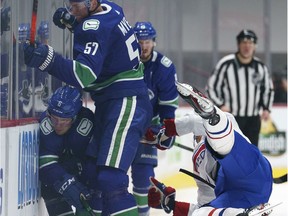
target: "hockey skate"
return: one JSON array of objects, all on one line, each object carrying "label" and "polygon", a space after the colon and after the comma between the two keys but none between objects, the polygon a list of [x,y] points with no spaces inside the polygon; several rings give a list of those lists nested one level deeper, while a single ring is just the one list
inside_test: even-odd
[{"label": "hockey skate", "polygon": [[177,90],[181,97],[194,108],[195,112],[199,114],[202,118],[207,119],[209,119],[209,123],[213,125],[217,124],[219,121],[219,115],[217,115],[214,106],[213,102],[210,100],[203,94],[195,88],[187,84],[176,81],[175,83],[177,87]]},{"label": "hockey skate", "polygon": [[272,211],[274,206],[270,206],[270,204],[268,203],[264,203],[266,204],[261,204],[257,206],[251,208],[247,210],[243,213],[236,215],[239,216],[266,216],[270,215]]}]

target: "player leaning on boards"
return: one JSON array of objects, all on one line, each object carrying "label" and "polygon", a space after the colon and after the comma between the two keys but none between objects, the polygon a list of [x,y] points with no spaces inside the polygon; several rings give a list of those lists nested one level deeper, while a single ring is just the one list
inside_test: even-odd
[{"label": "player leaning on boards", "polygon": [[[141,47],[141,53],[140,58],[144,65],[144,80],[148,87],[150,101],[153,107],[153,116],[150,128],[148,128],[144,139],[151,139],[150,135],[154,135],[153,131],[157,131],[161,130],[164,119],[175,119],[175,111],[178,106],[178,94],[175,83],[176,77],[176,70],[172,61],[154,49],[156,42],[156,31],[150,22],[137,22],[134,27],[135,33]],[[162,150],[171,148],[175,140],[175,137],[171,137],[160,145],[153,146],[140,143],[139,144],[136,156],[132,164],[131,169],[133,185],[133,193],[136,198],[138,206],[139,216],[145,216],[149,215],[149,210],[147,194],[150,185],[149,176],[155,176],[154,169],[157,165],[157,147]]]},{"label": "player leaning on boards", "polygon": [[166,125],[166,135],[172,136],[176,135],[180,136],[192,132],[196,135],[201,135],[206,138],[196,144],[192,159],[194,173],[216,187],[214,188],[196,179],[198,189],[197,204],[187,203],[175,201],[175,189],[171,187],[167,187],[153,178],[151,178],[152,187],[150,188],[148,196],[148,202],[151,207],[162,208],[168,213],[172,211],[174,216],[202,216],[206,215],[217,216],[249,216],[264,210],[265,214],[258,214],[263,216],[268,215],[271,211],[268,203],[272,190],[272,186],[273,182],[271,165],[256,146],[252,145],[248,139],[243,134],[239,128],[233,116],[220,110],[208,99],[200,92],[186,84],[177,83],[177,88],[180,95],[183,98],[193,107],[195,112],[192,112],[182,117],[175,119],[175,123],[169,121]]},{"label": "player leaning on boards", "polygon": [[209,98],[223,111],[232,113],[234,116],[243,134],[248,137],[252,144],[258,146],[259,135],[261,126],[261,119],[265,121],[269,119],[271,109],[274,98],[274,89],[271,76],[266,65],[258,58],[255,55],[257,43],[257,35],[251,30],[244,29],[236,37],[238,49],[236,53],[225,56],[218,62],[207,84],[207,90]]},{"label": "player leaning on boards", "polygon": [[39,159],[39,175],[41,183],[41,194],[44,199],[46,207],[50,216],[67,215],[74,215],[71,205],[76,206],[76,215],[80,216],[90,215],[80,201],[80,193],[87,199],[92,199],[93,195],[96,199],[96,194],[92,194],[88,188],[86,182],[86,167],[89,161],[86,155],[86,150],[93,133],[94,127],[94,115],[92,111],[82,106],[82,100],[80,92],[75,88],[66,85],[57,89],[51,97],[48,103],[48,107],[47,111],[43,112],[40,118],[40,136]]},{"label": "player leaning on boards", "polygon": [[73,34],[73,59],[67,59],[55,52],[51,46],[44,45],[32,46],[28,43],[24,44],[25,63],[31,67],[37,67],[41,70],[45,71],[70,85],[82,88],[89,92],[95,103],[95,121],[94,140],[89,146],[87,151],[91,157],[97,158],[97,169],[89,170],[93,190],[101,190],[103,204],[102,215],[128,215],[133,216],[138,214],[136,200],[127,190],[129,182],[127,172],[135,156],[139,141],[151,121],[152,115],[152,108],[149,100],[147,87],[143,77],[143,65],[140,61],[140,50],[133,30],[125,18],[122,8],[113,2],[104,0],[72,0],[65,1],[66,7],[57,9],[53,17],[54,23],[61,28],[69,28]]}]

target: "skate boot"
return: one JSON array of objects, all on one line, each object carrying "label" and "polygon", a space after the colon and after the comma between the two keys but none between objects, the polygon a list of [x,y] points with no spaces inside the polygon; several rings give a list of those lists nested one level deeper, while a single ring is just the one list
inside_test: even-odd
[{"label": "skate boot", "polygon": [[273,210],[269,203],[264,203],[266,204],[261,204],[257,206],[251,208],[247,210],[243,213],[236,215],[239,216],[266,216],[270,215]]},{"label": "skate boot", "polygon": [[181,97],[194,108],[195,112],[198,113],[201,117],[205,119],[209,119],[209,123],[210,125],[214,125],[218,123],[220,119],[218,114],[216,114],[216,110],[215,110],[213,102],[210,100],[203,94],[195,88],[187,84],[176,81],[175,83],[177,87],[177,90]]}]

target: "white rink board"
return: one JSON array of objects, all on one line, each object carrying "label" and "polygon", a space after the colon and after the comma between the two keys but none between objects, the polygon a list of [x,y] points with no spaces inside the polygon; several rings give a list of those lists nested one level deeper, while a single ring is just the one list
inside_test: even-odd
[{"label": "white rink board", "polygon": [[38,170],[38,159],[39,139],[38,124],[30,124],[30,125],[10,127],[8,128],[1,128],[1,152],[0,168],[3,174],[0,183],[0,187],[2,192],[0,202],[0,216],[39,216],[38,211],[38,203],[40,195],[39,191]]}]

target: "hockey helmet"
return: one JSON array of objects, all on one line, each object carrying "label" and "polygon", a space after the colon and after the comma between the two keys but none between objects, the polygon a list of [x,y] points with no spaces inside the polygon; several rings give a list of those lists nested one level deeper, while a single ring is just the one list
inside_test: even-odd
[{"label": "hockey helmet", "polygon": [[134,31],[138,40],[147,40],[151,39],[155,40],[157,35],[156,36],[156,31],[150,22],[136,22],[134,29]]},{"label": "hockey helmet", "polygon": [[30,34],[30,24],[28,23],[21,23],[20,25],[19,23],[18,32],[18,37],[19,41],[25,41],[29,38]]},{"label": "hockey helmet", "polygon": [[76,88],[72,87],[68,85],[65,85],[65,86],[58,88],[54,93],[50,99],[48,103],[48,113],[62,118],[73,118],[77,115],[80,110],[82,106],[82,100],[80,91]]},{"label": "hockey helmet", "polygon": [[[89,8],[90,8],[91,2],[91,0],[67,0],[65,1],[67,6],[68,4],[69,6],[68,2],[70,3],[73,2],[77,2],[75,3],[79,2],[78,3],[84,2],[86,7]],[[103,1],[101,0],[97,0],[99,4]]]},{"label": "hockey helmet", "polygon": [[41,21],[40,25],[37,31],[38,35],[41,40],[48,39],[49,37],[49,22],[47,21]]},{"label": "hockey helmet", "polygon": [[238,45],[242,40],[247,39],[251,40],[252,41],[256,44],[257,42],[257,38],[256,34],[251,30],[246,29],[242,30],[237,36],[236,38],[237,40]]}]

